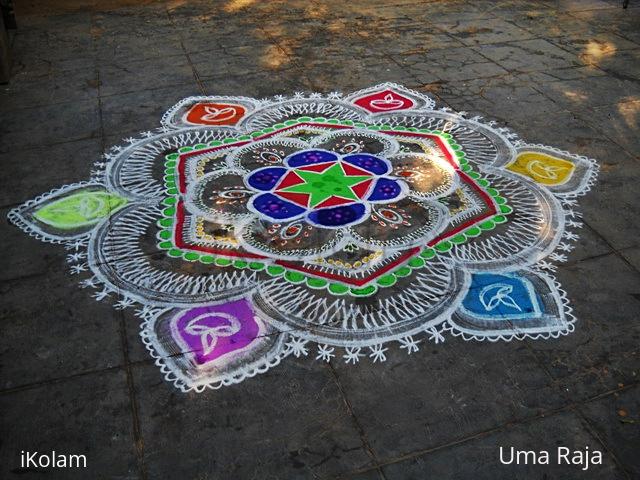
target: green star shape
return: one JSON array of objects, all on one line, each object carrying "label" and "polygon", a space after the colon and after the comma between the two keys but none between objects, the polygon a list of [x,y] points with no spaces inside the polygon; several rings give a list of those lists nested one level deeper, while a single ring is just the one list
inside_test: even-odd
[{"label": "green star shape", "polygon": [[295,173],[303,179],[305,183],[284,188],[280,191],[289,192],[310,194],[310,207],[314,207],[333,195],[356,201],[360,200],[358,196],[352,191],[350,187],[370,178],[372,176],[350,176],[346,175],[341,166],[337,161],[336,163],[321,173],[296,169]]}]

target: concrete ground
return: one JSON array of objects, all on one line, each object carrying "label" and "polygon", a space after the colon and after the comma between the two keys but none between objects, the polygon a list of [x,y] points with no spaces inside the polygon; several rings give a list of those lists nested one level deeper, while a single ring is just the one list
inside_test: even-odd
[{"label": "concrete ground", "polygon": [[[62,247],[38,242],[2,221],[0,373],[0,478],[167,479],[277,479],[306,478],[403,479],[640,479],[640,188],[640,2],[633,0],[627,11],[615,0],[535,1],[253,1],[29,0],[17,3],[19,29],[12,39],[15,67],[11,84],[0,87],[0,155],[5,181],[0,196],[2,219],[11,207],[59,185],[88,179],[91,162],[123,137],[157,126],[162,113],[179,99],[192,94],[235,94],[261,97],[297,91],[349,91],[389,80],[429,93],[455,109],[479,113],[511,127],[528,141],[548,144],[598,159],[602,169],[596,188],[581,201],[585,222],[579,246],[557,272],[579,319],[575,333],[557,340],[486,344],[450,339],[444,344],[426,346],[410,357],[395,349],[385,365],[366,363],[355,366],[293,358],[262,376],[219,391],[185,395],[166,382],[138,338],[138,319],[93,299],[68,274]],[[603,451],[603,463],[588,468],[552,465],[500,465],[498,447],[555,451],[557,446]],[[20,468],[20,450],[87,454],[88,470],[34,472]]]}]

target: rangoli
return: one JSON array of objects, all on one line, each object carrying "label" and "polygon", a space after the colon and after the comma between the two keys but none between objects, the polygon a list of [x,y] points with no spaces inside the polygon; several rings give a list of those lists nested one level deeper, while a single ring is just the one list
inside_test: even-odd
[{"label": "rangoli", "polygon": [[14,209],[8,218],[35,238],[65,245],[72,271],[97,300],[113,299],[116,309],[132,308],[141,320],[141,337],[167,379],[184,391],[214,388],[239,382],[274,367],[286,357],[311,356],[320,361],[383,362],[393,344],[411,355],[425,341],[442,342],[448,334],[471,340],[549,339],[574,331],[574,319],[565,294],[554,277],[555,263],[565,261],[581,225],[576,198],[591,188],[597,173],[596,161],[546,146],[527,144],[506,128],[439,107],[430,97],[388,82],[346,96],[338,93],[259,99],[219,96],[185,98],[163,115],[160,128],[128,139],[96,162],[90,181],[58,188]]}]

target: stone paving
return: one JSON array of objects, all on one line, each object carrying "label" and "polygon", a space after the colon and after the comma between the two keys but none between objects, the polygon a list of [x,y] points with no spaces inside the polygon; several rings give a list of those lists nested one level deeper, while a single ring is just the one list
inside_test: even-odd
[{"label": "stone paving", "polygon": [[[477,113],[514,129],[525,138],[598,159],[602,168],[596,188],[581,201],[585,223],[578,247],[557,271],[579,319],[575,333],[557,340],[487,344],[451,339],[444,345],[428,345],[411,357],[394,350],[385,365],[328,363],[296,358],[254,380],[213,392],[183,394],[165,381],[138,338],[138,320],[131,314],[94,301],[69,278],[62,248],[38,242],[2,221],[0,376],[0,478],[221,479],[355,478],[360,479],[640,479],[640,208],[636,180],[640,181],[640,3],[633,0],[627,11],[615,0],[535,1],[268,1],[37,1],[18,2],[18,30],[12,40],[15,61],[13,81],[0,89],[0,155],[6,178],[1,194],[2,218],[12,207],[54,187],[88,178],[91,163],[120,138],[155,127],[161,114],[182,97],[195,94],[226,94],[262,97],[304,91],[353,90],[390,80],[427,93],[455,109]],[[564,447],[603,451],[603,462],[586,470],[566,465],[499,465],[498,446],[540,451]],[[20,468],[20,450],[87,454],[88,470],[49,470],[44,474]]]}]

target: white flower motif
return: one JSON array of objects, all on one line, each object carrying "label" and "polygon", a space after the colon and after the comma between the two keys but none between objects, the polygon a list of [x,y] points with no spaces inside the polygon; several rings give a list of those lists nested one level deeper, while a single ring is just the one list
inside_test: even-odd
[{"label": "white flower motif", "polygon": [[93,277],[92,278],[81,281],[80,284],[81,288],[94,288],[98,286],[96,282],[97,278]]},{"label": "white flower motif", "polygon": [[418,351],[419,349],[418,345],[421,341],[413,338],[412,335],[398,340],[401,344],[400,349],[406,349],[407,354],[411,355],[410,354]]},{"label": "white flower motif", "polygon": [[334,92],[330,92],[327,96],[327,98],[332,99],[338,99],[342,98],[343,94],[341,92],[333,91]]},{"label": "white flower motif", "polygon": [[514,132],[508,131],[505,135],[508,139],[515,142],[518,138],[518,134]]},{"label": "white flower motif", "polygon": [[104,289],[99,292],[93,293],[92,297],[99,301],[100,301],[110,296],[111,291],[106,287]]},{"label": "white flower motif", "polygon": [[378,362],[382,362],[386,361],[386,357],[385,353],[388,349],[383,346],[382,344],[378,344],[370,347],[369,348],[371,352],[369,357],[372,358],[374,363]]},{"label": "white flower motif", "polygon": [[441,332],[436,329],[435,327],[432,327],[424,331],[429,335],[429,340],[432,341],[437,344],[442,343],[446,340],[445,339]]},{"label": "white flower motif", "polygon": [[343,356],[346,364],[352,363],[354,364],[360,361],[360,357],[362,357],[365,355],[361,351],[361,347],[347,347]]},{"label": "white flower motif", "polygon": [[67,261],[70,262],[77,262],[85,258],[86,258],[87,254],[84,252],[78,252],[71,254],[67,255]]},{"label": "white flower motif", "polygon": [[563,237],[567,239],[567,240],[574,241],[578,239],[579,237],[578,235],[574,233],[569,231],[565,231],[563,235]]},{"label": "white flower motif", "polygon": [[543,261],[539,261],[537,265],[539,269],[551,271],[553,272],[557,270],[557,266],[554,265],[546,261],[542,260]]},{"label": "white flower motif", "polygon": [[79,239],[72,242],[68,242],[64,247],[68,250],[77,250],[87,245],[87,240],[83,239]]},{"label": "white flower motif", "polygon": [[114,308],[118,310],[123,310],[131,306],[135,303],[133,299],[126,297],[125,297],[114,304]]},{"label": "white flower motif", "polygon": [[567,226],[577,228],[581,228],[583,227],[583,223],[581,222],[577,222],[572,220],[568,220],[566,223]]},{"label": "white flower motif", "polygon": [[309,342],[300,338],[294,337],[291,341],[286,343],[286,345],[289,349],[292,354],[298,359],[301,355],[306,356],[308,355],[308,351],[305,345]]},{"label": "white flower motif", "polygon": [[128,137],[123,140],[131,144],[135,143],[138,140],[132,137]]},{"label": "white flower motif", "polygon": [[569,252],[573,250],[574,248],[574,246],[567,243],[560,243],[557,248],[562,251]]},{"label": "white flower motif", "polygon": [[553,253],[549,255],[549,258],[555,261],[562,262],[566,262],[568,259],[569,258],[565,255],[554,252]]},{"label": "white flower motif", "polygon": [[141,136],[145,138],[149,138],[153,136],[154,134],[153,132],[149,131],[145,131],[141,133]]},{"label": "white flower motif", "polygon": [[318,348],[318,355],[316,356],[316,360],[322,360],[326,362],[328,362],[336,355],[332,352],[334,352],[335,348],[325,344],[326,345],[319,345]]},{"label": "white flower motif", "polygon": [[154,316],[157,310],[147,305],[145,305],[140,309],[136,310],[135,313],[138,317],[148,320]]},{"label": "white flower motif", "polygon": [[85,263],[81,264],[72,265],[70,269],[73,274],[78,274],[82,272],[87,271],[88,265]]}]

